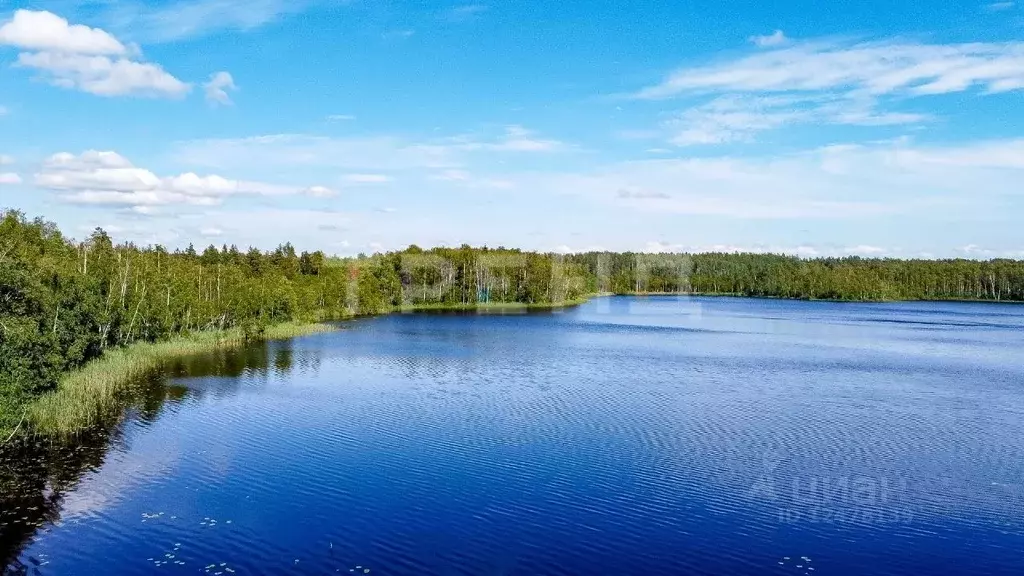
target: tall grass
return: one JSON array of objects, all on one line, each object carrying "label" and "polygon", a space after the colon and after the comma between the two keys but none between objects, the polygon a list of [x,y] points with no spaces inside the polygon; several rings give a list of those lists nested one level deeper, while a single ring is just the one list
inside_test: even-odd
[{"label": "tall grass", "polygon": [[[69,436],[95,425],[106,416],[121,411],[123,399],[150,374],[157,370],[168,360],[203,353],[219,348],[243,346],[247,341],[241,330],[233,329],[223,331],[203,332],[158,343],[139,343],[105,352],[102,357],[64,376],[55,390],[38,398],[30,404],[27,415],[30,431],[46,436]],[[262,339],[282,339],[332,330],[330,325],[316,324],[284,323],[268,327],[262,335]]]}]

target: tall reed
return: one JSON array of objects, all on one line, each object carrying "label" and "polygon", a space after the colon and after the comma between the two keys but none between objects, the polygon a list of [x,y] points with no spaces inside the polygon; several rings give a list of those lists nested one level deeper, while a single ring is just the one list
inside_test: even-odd
[{"label": "tall reed", "polygon": [[[246,344],[247,340],[241,330],[202,332],[157,343],[139,343],[105,352],[103,356],[64,376],[55,390],[33,401],[28,410],[27,418],[32,432],[46,436],[65,436],[74,434],[97,424],[103,417],[121,409],[123,399],[150,374],[157,370],[168,360],[206,352],[223,347],[236,347]],[[270,326],[260,337],[264,339],[282,339],[332,330],[332,326],[325,324],[286,323]]]}]

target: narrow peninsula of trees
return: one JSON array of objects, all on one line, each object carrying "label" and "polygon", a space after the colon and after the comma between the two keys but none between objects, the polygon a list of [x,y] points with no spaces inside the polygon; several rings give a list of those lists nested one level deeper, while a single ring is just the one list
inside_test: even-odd
[{"label": "narrow peninsula of trees", "polygon": [[725,294],[764,297],[852,300],[961,299],[1001,301],[1024,300],[1024,261],[914,260],[845,258],[809,259],[767,254],[670,254],[590,253],[564,256],[498,248],[440,248],[424,250],[412,245],[404,251],[358,258],[333,258],[319,252],[299,252],[289,243],[269,252],[226,245],[170,251],[164,247],[117,244],[100,228],[83,241],[69,240],[51,223],[8,210],[0,219],[0,432],[17,428],[32,401],[56,387],[63,377],[113,348],[228,330],[246,339],[260,338],[268,327],[288,322],[317,322],[402,309],[564,305],[597,293],[670,293]]}]

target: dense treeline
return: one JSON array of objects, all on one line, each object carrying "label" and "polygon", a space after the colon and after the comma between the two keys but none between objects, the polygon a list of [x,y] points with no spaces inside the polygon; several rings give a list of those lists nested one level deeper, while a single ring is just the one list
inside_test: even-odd
[{"label": "dense treeline", "polygon": [[106,233],[97,229],[85,242],[75,243],[64,237],[54,225],[41,220],[27,221],[20,213],[7,212],[0,223],[0,428],[18,415],[25,401],[54,386],[60,375],[100,355],[104,349],[140,341],[155,341],[195,331],[240,327],[255,337],[267,324],[296,319],[320,320],[344,315],[346,281],[342,270],[327,269],[323,253],[299,254],[287,243],[269,254],[253,250],[243,253],[234,247],[209,247],[200,254],[193,249],[171,252],[160,246],[142,248],[132,244],[115,245]]},{"label": "dense treeline", "polygon": [[163,247],[116,244],[101,228],[79,243],[63,236],[55,225],[11,211],[0,219],[0,430],[13,426],[29,400],[54,387],[61,375],[102,354],[104,350],[141,341],[153,342],[203,331],[240,329],[246,338],[259,336],[267,325],[288,321],[318,321],[385,312],[404,307],[456,307],[498,304],[540,305],[572,302],[594,293],[692,293],[849,300],[957,299],[1024,300],[1024,261],[914,260],[845,258],[807,259],[771,254],[671,254],[595,253],[561,256],[506,249],[442,248],[424,250],[412,245],[404,251],[350,259],[328,258],[321,252],[297,252],[290,243],[266,253],[251,247],[243,252],[234,245],[170,251]]},{"label": "dense treeline", "polygon": [[729,294],[759,297],[848,300],[971,300],[1024,301],[1024,262],[1004,259],[981,261],[963,259],[935,260],[866,259],[858,257],[807,259],[782,255],[741,253],[669,254],[595,253],[570,256],[569,261],[583,266],[595,281],[594,290],[619,294],[677,292],[712,294]]}]

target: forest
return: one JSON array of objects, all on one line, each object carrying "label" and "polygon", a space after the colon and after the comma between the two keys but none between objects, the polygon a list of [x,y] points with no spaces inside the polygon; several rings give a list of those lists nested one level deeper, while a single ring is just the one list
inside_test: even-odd
[{"label": "forest", "polygon": [[30,402],[57,387],[62,377],[109,351],[140,342],[159,342],[194,334],[234,330],[251,339],[259,339],[268,327],[285,322],[317,322],[421,308],[465,308],[499,306],[554,306],[575,303],[599,293],[630,294],[681,293],[862,301],[942,299],[1024,301],[1024,262],[1009,260],[915,260],[844,258],[806,259],[783,255],[730,253],[690,254],[595,253],[567,255],[472,247],[422,249],[413,245],[402,251],[351,258],[330,257],[321,252],[299,252],[288,242],[270,251],[226,245],[179,249],[116,242],[100,228],[81,241],[68,238],[52,223],[7,210],[0,220],[0,432],[15,427]]}]

